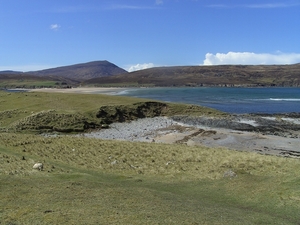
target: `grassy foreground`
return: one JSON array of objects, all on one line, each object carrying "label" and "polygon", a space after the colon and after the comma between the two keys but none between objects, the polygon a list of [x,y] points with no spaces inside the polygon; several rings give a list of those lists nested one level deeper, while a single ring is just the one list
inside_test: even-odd
[{"label": "grassy foreground", "polygon": [[[151,143],[139,143],[103,140],[71,136],[46,137],[23,132],[0,132],[0,224],[141,224],[299,224],[300,220],[300,165],[299,160],[258,154],[203,147],[190,147],[178,144],[174,145]],[[30,93],[19,99],[20,94],[12,94],[2,93],[0,107],[2,127],[7,127],[12,123],[27,116],[26,111],[57,110],[63,113],[77,113],[90,114],[102,105],[132,104],[142,100],[96,95],[74,95]],[[41,162],[45,165],[43,171],[38,171],[31,168],[35,162]],[[193,112],[193,107],[179,106],[191,113],[200,113],[199,108]],[[223,177],[229,171],[233,171],[237,176]],[[173,113],[184,112],[173,105]],[[38,101],[26,100],[28,96],[32,98],[41,99]],[[5,117],[7,111],[18,112]],[[206,109],[202,113],[214,114]]]}]

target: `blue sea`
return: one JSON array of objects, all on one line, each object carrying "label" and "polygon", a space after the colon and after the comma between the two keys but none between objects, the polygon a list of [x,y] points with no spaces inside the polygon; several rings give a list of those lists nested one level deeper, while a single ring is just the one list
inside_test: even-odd
[{"label": "blue sea", "polygon": [[169,102],[186,103],[199,105],[214,108],[225,112],[241,114],[244,113],[281,113],[300,112],[300,88],[279,88],[275,87],[269,88],[215,88],[211,87],[181,88],[173,88],[170,87],[166,88],[146,88],[130,89],[119,93],[119,95],[138,97],[164,101]]}]

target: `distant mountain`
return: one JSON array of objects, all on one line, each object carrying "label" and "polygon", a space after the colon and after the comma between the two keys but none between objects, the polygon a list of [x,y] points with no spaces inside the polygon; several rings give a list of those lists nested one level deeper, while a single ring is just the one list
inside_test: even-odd
[{"label": "distant mountain", "polygon": [[121,74],[128,73],[127,71],[107,61],[93,61],[95,62],[91,62],[65,66],[38,71],[28,72],[28,74],[32,74],[38,76],[49,76],[62,77],[74,80],[81,81],[85,80],[99,77],[103,77]]},{"label": "distant mountain", "polygon": [[42,77],[29,74],[21,72],[13,73],[14,72],[8,73],[5,70],[4,72],[0,72],[0,89],[19,88],[33,88],[52,87],[65,88],[67,87],[76,86],[80,83],[75,81],[74,81],[67,78],[59,77],[44,76]]},{"label": "distant mountain", "polygon": [[25,73],[1,73],[0,71],[0,82],[6,80],[24,80],[31,81],[29,80],[36,81],[65,81],[66,79],[61,78],[47,77],[49,76],[41,77]]},{"label": "distant mountain", "polygon": [[107,61],[96,61],[92,62],[60,67],[44,70],[28,72],[24,73],[15,71],[0,71],[0,86],[8,87],[9,86],[44,86],[46,81],[50,81],[53,87],[86,85],[91,86],[184,86],[225,86],[229,87],[248,86],[279,86],[300,87],[300,63],[291,65],[229,65],[207,66],[189,66],[161,67],[153,68],[132,72],[130,73]]},{"label": "distant mountain", "polygon": [[19,71],[6,70],[4,71],[0,71],[0,74],[19,74],[24,73]]},{"label": "distant mountain", "polygon": [[165,67],[152,68],[133,72],[126,74],[119,75],[108,77],[103,77],[91,79],[84,82],[87,85],[101,86],[107,84],[118,86],[122,85],[133,86],[227,86],[231,87],[236,86],[292,86],[300,87],[300,64],[286,65],[229,65],[207,66],[187,66]]}]

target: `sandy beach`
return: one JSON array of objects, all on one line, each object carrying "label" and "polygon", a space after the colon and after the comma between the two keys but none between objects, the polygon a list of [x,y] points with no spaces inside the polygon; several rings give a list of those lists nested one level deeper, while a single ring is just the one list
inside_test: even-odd
[{"label": "sandy beach", "polygon": [[141,119],[127,123],[117,123],[111,124],[110,128],[81,135],[88,137],[94,138],[120,140],[127,141],[136,141],[162,143],[175,144],[185,144],[189,146],[221,147],[241,151],[257,152],[261,154],[300,158],[300,139],[293,137],[287,137],[256,132],[239,131],[239,130],[220,128],[215,128],[204,126],[184,124],[167,117],[158,117],[154,118],[149,118]]},{"label": "sandy beach", "polygon": [[[293,133],[294,136],[285,135],[284,132],[280,135],[270,132],[268,133],[243,131],[236,129],[220,127],[212,127],[208,125],[195,124],[175,121],[171,118],[161,117],[149,118],[141,119],[127,123],[117,123],[111,124],[109,129],[105,129],[81,135],[88,137],[118,140],[150,142],[176,144],[185,144],[191,146],[223,147],[234,150],[257,152],[261,154],[266,154],[289,157],[300,157],[300,138],[300,130],[296,129]],[[47,88],[30,90],[34,92],[45,92],[95,94],[106,94],[113,95],[131,88],[114,88],[78,87],[80,88],[62,89],[53,89]],[[276,117],[258,117],[259,121],[255,121],[248,119],[239,119],[238,124],[255,126],[263,118],[270,121],[275,121]],[[300,119],[282,118],[286,125],[298,126],[300,123]]]},{"label": "sandy beach", "polygon": [[112,87],[114,88],[107,87],[109,88],[89,87],[80,87],[76,88],[64,88],[66,89],[50,88],[32,89],[28,90],[31,92],[41,92],[60,93],[72,93],[91,94],[109,94],[114,95],[112,94],[117,94],[120,92],[130,89],[131,88],[118,88]]}]

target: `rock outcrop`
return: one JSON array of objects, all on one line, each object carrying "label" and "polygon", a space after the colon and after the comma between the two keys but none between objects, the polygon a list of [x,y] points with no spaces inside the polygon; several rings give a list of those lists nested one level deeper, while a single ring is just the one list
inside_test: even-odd
[{"label": "rock outcrop", "polygon": [[288,113],[284,114],[236,114],[221,118],[203,117],[180,116],[176,116],[172,117],[175,121],[195,126],[199,126],[215,128],[222,128],[242,131],[257,132],[262,134],[277,135],[279,136],[296,138],[300,137],[300,113]]},{"label": "rock outcrop", "polygon": [[159,102],[140,102],[142,103],[138,103],[128,106],[129,105],[111,106],[104,106],[100,108],[96,116],[100,119],[102,124],[110,124],[114,122],[124,122],[134,120],[139,118],[154,117],[162,115],[163,113],[167,108],[167,104]]}]

